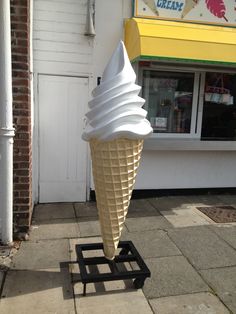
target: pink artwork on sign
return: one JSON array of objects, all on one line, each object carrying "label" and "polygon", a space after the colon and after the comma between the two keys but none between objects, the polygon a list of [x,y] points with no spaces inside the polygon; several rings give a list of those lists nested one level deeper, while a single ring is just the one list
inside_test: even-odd
[{"label": "pink artwork on sign", "polygon": [[225,15],[226,8],[223,0],[206,0],[206,4],[209,11],[215,16],[219,18],[223,18],[227,21],[228,21]]}]

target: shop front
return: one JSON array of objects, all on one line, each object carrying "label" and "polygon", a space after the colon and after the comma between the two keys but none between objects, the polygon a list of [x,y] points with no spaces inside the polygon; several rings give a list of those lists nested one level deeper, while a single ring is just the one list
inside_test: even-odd
[{"label": "shop front", "polygon": [[146,100],[146,108],[154,133],[151,139],[146,141],[145,145],[144,160],[140,176],[137,183],[138,188],[151,189],[202,188],[213,188],[236,187],[236,181],[234,172],[236,167],[236,20],[235,1],[227,1],[227,5],[223,3],[203,1],[145,1],[134,1],[134,11],[133,18],[127,20],[125,27],[125,42],[129,56],[137,73],[139,83],[142,87],[142,95]]}]

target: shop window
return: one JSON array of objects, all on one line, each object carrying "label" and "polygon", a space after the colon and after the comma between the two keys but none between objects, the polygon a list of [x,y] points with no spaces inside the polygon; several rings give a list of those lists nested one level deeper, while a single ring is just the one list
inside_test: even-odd
[{"label": "shop window", "polygon": [[161,134],[183,134],[189,135],[195,131],[195,125],[196,119],[193,114],[194,97],[195,74],[187,72],[179,72],[181,73],[162,71],[164,72],[149,70],[143,70],[143,95],[146,100],[146,108],[148,112],[148,118],[153,128],[154,133]]},{"label": "shop window", "polygon": [[204,103],[203,108],[202,127],[201,140],[236,140],[236,74],[218,73],[212,72],[210,73],[206,73],[205,86]]},{"label": "shop window", "polygon": [[167,138],[189,138],[202,140],[221,141],[231,141],[236,140],[236,74],[230,73],[209,72],[201,71],[192,72],[187,70],[183,71],[159,70],[143,68],[142,73],[143,87],[142,92],[146,101],[145,108],[148,112],[148,118],[154,130],[154,137]]}]

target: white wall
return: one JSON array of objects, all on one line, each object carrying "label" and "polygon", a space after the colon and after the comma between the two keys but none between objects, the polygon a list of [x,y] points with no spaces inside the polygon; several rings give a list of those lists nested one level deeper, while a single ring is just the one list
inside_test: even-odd
[{"label": "white wall", "polygon": [[182,188],[209,188],[232,187],[236,187],[236,152],[230,151],[226,152],[218,151],[149,151],[144,151],[136,182],[136,188],[141,189],[159,189]]},{"label": "white wall", "polygon": [[[119,41],[124,39],[124,22],[126,18],[130,18],[132,14],[132,0],[96,0],[96,11],[95,24],[96,34],[94,46],[94,78],[102,75],[104,69]],[[94,83],[96,84],[96,80]]]},{"label": "white wall", "polygon": [[42,73],[49,73],[65,75],[66,74],[75,75],[86,75],[91,74],[92,70],[93,39],[86,36],[84,36],[87,10],[87,0],[34,0],[34,12],[33,35],[34,71]]}]

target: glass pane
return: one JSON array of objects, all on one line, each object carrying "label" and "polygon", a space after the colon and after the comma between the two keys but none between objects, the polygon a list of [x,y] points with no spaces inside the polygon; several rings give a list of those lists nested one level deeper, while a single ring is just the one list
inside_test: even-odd
[{"label": "glass pane", "polygon": [[218,73],[206,73],[205,89],[204,100],[203,112],[202,127],[202,131],[201,136],[202,140],[236,140],[236,74]]},{"label": "glass pane", "polygon": [[193,73],[186,73],[164,72],[144,70],[143,75],[143,96],[146,100],[146,108],[148,112],[148,118],[153,128],[155,133],[190,133],[191,126],[192,104],[193,97],[194,75]]}]

